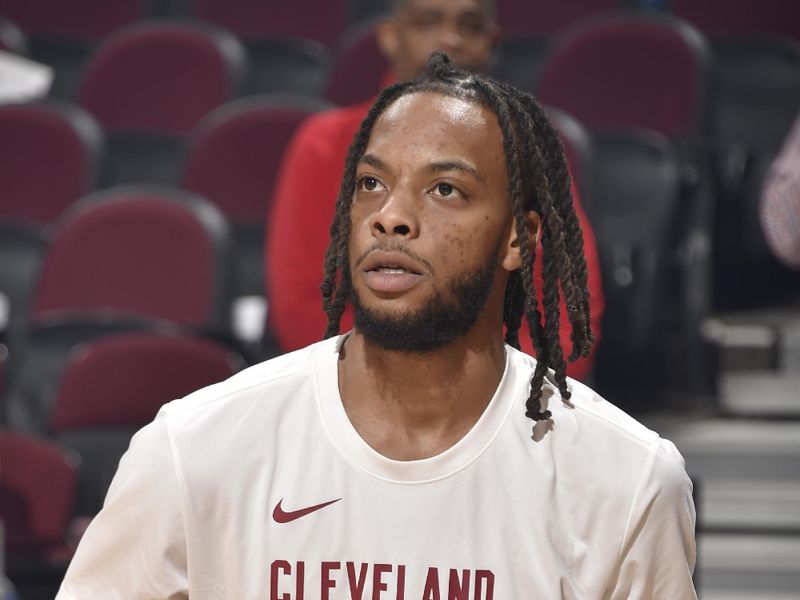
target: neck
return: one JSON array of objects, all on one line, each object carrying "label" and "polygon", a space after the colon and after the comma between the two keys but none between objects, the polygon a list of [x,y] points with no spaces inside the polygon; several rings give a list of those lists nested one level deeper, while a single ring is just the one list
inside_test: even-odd
[{"label": "neck", "polygon": [[442,348],[424,353],[390,351],[373,345],[356,330],[347,339],[340,354],[339,383],[343,404],[350,420],[363,439],[382,455],[399,460],[413,460],[433,456],[445,450],[461,439],[478,420],[497,389],[505,368],[505,356],[501,326],[479,321],[469,332]]}]

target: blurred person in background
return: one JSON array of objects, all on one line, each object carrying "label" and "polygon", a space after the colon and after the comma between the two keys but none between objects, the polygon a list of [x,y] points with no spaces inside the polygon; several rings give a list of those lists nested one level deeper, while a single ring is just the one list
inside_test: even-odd
[{"label": "blurred person in background", "polygon": [[760,201],[760,218],[766,239],[774,255],[783,263],[792,269],[800,269],[800,114],[799,114],[778,156],[772,165],[763,185]]},{"label": "blurred person in background", "polygon": [[[320,339],[326,323],[320,296],[321,266],[329,238],[329,227],[349,145],[372,100],[362,104],[329,111],[310,117],[299,129],[285,154],[267,224],[266,285],[269,304],[269,326],[283,351],[296,350]],[[500,39],[500,30],[494,19],[494,3],[490,0],[396,0],[391,14],[377,29],[379,45],[391,64],[390,81],[409,81],[424,70],[432,53],[438,50],[446,52],[456,66],[480,73],[488,70]],[[600,277],[600,265],[593,231],[572,187],[584,240],[591,298],[591,325],[598,340],[604,303]],[[593,359],[591,354],[569,364],[568,375],[586,381],[591,374]],[[562,347],[570,348],[571,327],[566,317],[566,306],[561,304]],[[342,331],[352,327],[352,314],[349,309],[342,318]],[[533,353],[529,336],[523,332],[523,351]],[[541,262],[537,261],[535,272],[536,280],[541,282]]]}]

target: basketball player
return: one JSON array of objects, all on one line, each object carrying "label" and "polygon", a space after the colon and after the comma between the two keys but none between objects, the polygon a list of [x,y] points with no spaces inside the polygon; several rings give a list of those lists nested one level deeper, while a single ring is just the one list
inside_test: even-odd
[{"label": "basketball player", "polygon": [[[248,369],[229,380],[164,406],[155,421],[139,432],[121,463],[103,509],[89,527],[64,581],[58,599],[368,599],[375,600],[696,599],[692,583],[695,549],[691,485],[677,449],[566,375],[559,337],[559,290],[564,290],[573,331],[573,358],[587,353],[592,342],[580,230],[570,199],[570,182],[557,135],[532,97],[485,77],[456,70],[438,53],[421,79],[388,87],[371,107],[351,146],[332,227],[322,289],[330,339]],[[540,243],[544,261],[544,302],[538,305],[531,266]],[[528,319],[539,361],[517,350],[521,319]],[[338,321],[347,302],[354,304],[354,330],[338,337]]]}]

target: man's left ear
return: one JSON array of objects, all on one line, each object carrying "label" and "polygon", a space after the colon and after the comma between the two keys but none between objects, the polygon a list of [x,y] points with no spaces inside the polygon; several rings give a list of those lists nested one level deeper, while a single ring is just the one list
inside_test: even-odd
[{"label": "man's left ear", "polygon": [[[522,265],[522,258],[520,250],[520,241],[517,232],[517,223],[515,218],[512,224],[512,229],[509,237],[507,251],[501,265],[509,272],[519,269]],[[526,212],[524,217],[525,221],[525,228],[532,243],[535,247],[539,239],[541,231],[541,219],[537,212],[531,210]]]}]

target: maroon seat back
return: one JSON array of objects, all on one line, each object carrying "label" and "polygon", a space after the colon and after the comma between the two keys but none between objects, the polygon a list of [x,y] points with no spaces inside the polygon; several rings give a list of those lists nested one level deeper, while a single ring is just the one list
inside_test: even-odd
[{"label": "maroon seat back", "polygon": [[590,127],[629,126],[651,129],[673,136],[687,136],[706,129],[708,125],[707,98],[709,55],[707,44],[701,34],[688,24],[669,17],[622,15],[584,22],[560,35],[546,60],[539,84],[538,96],[541,101],[567,111]]},{"label": "maroon seat back", "polygon": [[49,224],[69,205],[92,189],[95,183],[103,148],[102,131],[90,116],[77,107],[51,102],[39,104],[21,104],[0,106],[0,196],[0,218],[25,220]]},{"label": "maroon seat back", "polygon": [[235,355],[225,348],[206,340],[184,336],[149,333],[126,333],[106,337],[77,347],[68,360],[58,390],[51,422],[51,430],[58,435],[70,430],[114,428],[139,428],[152,420],[162,405],[174,399],[183,397],[198,389],[226,379],[235,373],[240,366]]},{"label": "maroon seat back", "polygon": [[198,193],[213,201],[233,222],[263,225],[265,220],[275,178],[279,169],[284,150],[298,125],[313,112],[328,107],[323,103],[309,99],[274,96],[263,96],[235,101],[215,111],[202,121],[193,134],[191,147],[182,182],[184,188]]},{"label": "maroon seat back", "polygon": [[338,48],[335,62],[327,86],[325,97],[332,102],[344,106],[365,102],[375,97],[381,89],[390,71],[390,64],[379,48],[375,27],[376,21],[355,26],[343,36]]},{"label": "maroon seat back", "polygon": [[346,19],[347,0],[295,0],[291,2],[254,0],[193,0],[192,15],[213,22],[228,29],[245,38],[254,38],[271,36],[284,37],[301,37],[317,40],[325,44],[332,44],[343,29]]},{"label": "maroon seat back", "polygon": [[690,22],[708,35],[715,36],[750,34],[768,34],[789,36],[800,40],[800,4],[795,0],[726,0],[722,5],[716,0],[671,0],[670,6],[675,15]]},{"label": "maroon seat back", "polygon": [[63,550],[65,536],[72,511],[76,482],[75,472],[59,449],[43,441],[8,431],[0,431],[0,459],[2,463],[0,470],[0,518],[4,522],[6,542],[10,553],[21,552],[38,555],[43,558],[54,551]]},{"label": "maroon seat back", "polygon": [[148,14],[150,2],[142,0],[71,0],[67,2],[60,0],[0,0],[0,14],[16,22],[28,34],[85,40],[95,40]]},{"label": "maroon seat back", "polygon": [[59,223],[43,265],[37,288],[34,294],[33,316],[35,320],[58,314],[92,315],[105,312],[168,320],[182,325],[199,327],[224,326],[227,322],[227,308],[224,301],[224,279],[229,241],[227,223],[223,215],[207,200],[185,191],[143,186],[122,186],[93,194],[78,203]]},{"label": "maroon seat back", "polygon": [[235,96],[240,90],[246,70],[245,50],[233,35],[209,25],[185,22],[153,21],[126,27],[105,40],[99,47],[87,67],[79,95],[80,102],[105,128],[132,132],[186,134],[210,111]]},{"label": "maroon seat back", "polygon": [[511,0],[497,0],[497,21],[506,35],[522,35],[549,36],[578,20],[616,9],[621,5],[621,0],[573,0],[561,2],[549,0],[529,0],[525,1]]}]

